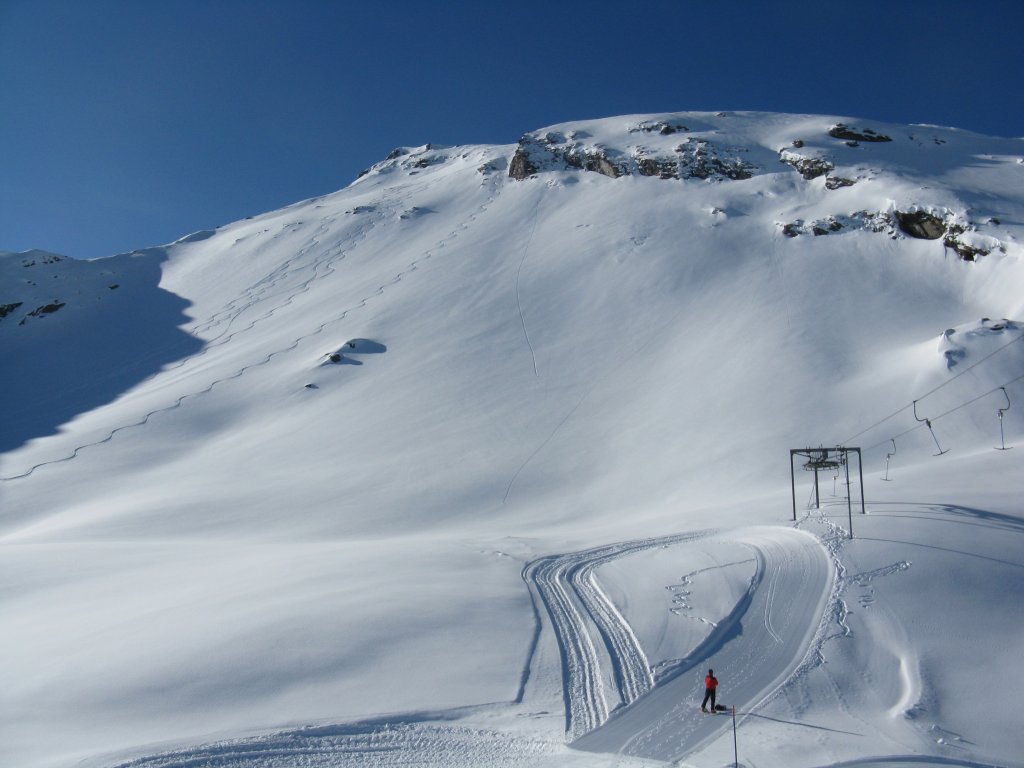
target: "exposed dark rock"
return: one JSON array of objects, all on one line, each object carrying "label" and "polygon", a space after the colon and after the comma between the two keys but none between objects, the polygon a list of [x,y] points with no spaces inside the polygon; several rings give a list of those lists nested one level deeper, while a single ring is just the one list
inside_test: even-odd
[{"label": "exposed dark rock", "polygon": [[14,302],[0,305],[0,319],[4,318],[10,314],[23,304],[23,302]]},{"label": "exposed dark rock", "polygon": [[56,312],[66,305],[64,302],[55,301],[52,303],[38,307],[30,312],[29,311],[29,316],[39,317],[47,314],[51,314]]},{"label": "exposed dark rock", "polygon": [[790,237],[811,233],[816,236],[820,236],[838,233],[847,230],[864,230],[876,233],[884,233],[894,238],[898,236],[895,229],[895,225],[889,214],[882,212],[859,211],[849,215],[835,215],[808,223],[798,220],[783,227],[783,233]]},{"label": "exposed dark rock", "polygon": [[948,237],[943,241],[945,246],[950,248],[960,256],[960,258],[966,261],[976,261],[979,257],[988,255],[991,251],[981,248],[971,246],[952,237]]},{"label": "exposed dark rock", "polygon": [[962,241],[959,236],[966,232],[967,228],[962,225],[954,224],[949,226],[947,233],[943,241],[944,246],[950,248],[960,256],[960,258],[966,261],[976,261],[978,257],[988,255],[991,250],[975,246],[970,245]]},{"label": "exposed dark rock", "polygon": [[[687,141],[675,148],[675,155],[651,154],[639,147],[631,158],[611,154],[605,147],[583,145],[572,137],[565,143],[555,143],[549,140],[550,134],[540,137],[528,135],[522,138],[509,166],[509,177],[519,180],[544,171],[574,169],[598,173],[614,178],[633,174],[664,179],[746,179],[752,177],[757,168],[737,153],[748,151],[743,148],[731,148],[726,151],[705,140]],[[676,131],[686,127],[659,123],[654,126],[644,126],[632,130],[659,131],[666,126]]]},{"label": "exposed dark rock", "polygon": [[574,146],[561,156],[568,166],[581,170],[584,170],[586,157],[584,152]]},{"label": "exposed dark rock", "polygon": [[528,154],[521,145],[516,151],[509,164],[508,176],[513,179],[522,180],[534,175],[538,172],[538,167],[530,160]]},{"label": "exposed dark rock", "polygon": [[797,139],[792,142],[792,146],[795,148],[803,148],[805,144],[803,140]]},{"label": "exposed dark rock", "polygon": [[732,180],[742,180],[751,178],[753,176],[752,169],[755,167],[736,158],[732,163],[728,163],[717,158],[713,158],[712,164],[716,172]]},{"label": "exposed dark rock", "polygon": [[876,133],[871,129],[864,129],[858,132],[841,123],[832,127],[827,133],[834,138],[856,141],[871,142],[888,142],[892,141],[891,137]]},{"label": "exposed dark rock", "polygon": [[677,161],[667,159],[659,159],[648,157],[642,157],[637,160],[638,170],[641,175],[646,176],[657,176],[662,179],[675,178],[679,178]]},{"label": "exposed dark rock", "polygon": [[801,156],[784,150],[780,155],[780,161],[789,165],[796,169],[804,179],[811,180],[827,174],[834,169],[834,165],[827,160],[821,158]]},{"label": "exposed dark rock", "polygon": [[946,226],[943,220],[924,211],[904,212],[896,211],[895,215],[900,228],[905,234],[915,238],[933,240],[938,239],[946,233]]},{"label": "exposed dark rock", "polygon": [[722,157],[722,151],[706,140],[685,143],[676,147],[676,152],[682,154],[680,177],[685,178],[709,179],[713,177],[739,180],[751,178],[756,167],[738,156]]},{"label": "exposed dark rock", "polygon": [[831,217],[823,221],[815,222],[812,226],[812,233],[816,236],[828,235],[839,231],[843,229],[843,224],[834,218]]},{"label": "exposed dark rock", "polygon": [[651,123],[645,122],[630,130],[631,133],[642,131],[648,133],[657,132],[663,135],[670,135],[679,132],[686,132],[690,129],[685,125],[679,123],[673,124],[662,121],[658,121]]},{"label": "exposed dark rock", "polygon": [[623,174],[618,167],[609,160],[607,156],[603,152],[596,155],[590,156],[589,161],[585,166],[586,170],[597,172],[615,179]]},{"label": "exposed dark rock", "polygon": [[991,247],[969,243],[963,235],[976,231],[970,223],[960,223],[950,220],[950,213],[944,218],[925,211],[897,212],[892,213],[859,211],[848,215],[835,215],[807,223],[799,220],[783,226],[783,233],[789,237],[811,233],[817,237],[847,230],[860,230],[886,234],[895,240],[904,235],[915,239],[942,240],[943,245],[956,253],[961,259],[972,262],[992,252],[993,247],[1006,251],[997,243]]},{"label": "exposed dark rock", "polygon": [[35,266],[37,264],[51,264],[58,263],[64,260],[64,257],[54,254],[38,251],[33,251],[33,253],[38,253],[41,255],[35,258],[22,260],[22,266],[27,268]]},{"label": "exposed dark rock", "polygon": [[835,190],[844,187],[854,186],[855,182],[854,180],[836,176],[826,176],[825,187],[830,190]]}]

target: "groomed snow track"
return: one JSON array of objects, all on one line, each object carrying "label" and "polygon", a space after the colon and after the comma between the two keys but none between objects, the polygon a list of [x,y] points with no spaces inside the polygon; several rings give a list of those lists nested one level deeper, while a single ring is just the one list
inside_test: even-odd
[{"label": "groomed snow track", "polygon": [[[749,710],[777,690],[802,664],[820,627],[832,588],[833,567],[827,553],[812,536],[786,528],[753,528],[729,533],[703,532],[625,542],[574,553],[544,557],[528,564],[522,574],[547,612],[561,654],[567,737],[576,748],[598,752],[612,752],[666,761],[677,760],[703,746],[724,729],[730,718],[704,716],[698,710],[701,676],[684,674],[711,663],[719,669],[725,701]],[[757,566],[747,592],[722,622],[686,658],[676,661],[656,684],[644,650],[625,619],[601,588],[594,570],[614,559],[658,547],[666,547],[710,537],[732,541],[753,550]],[[602,673],[596,637],[600,638],[612,667],[610,676]],[[605,691],[606,679],[614,679],[617,691]],[[608,702],[612,696],[619,706],[610,709]]]},{"label": "groomed snow track", "polygon": [[647,658],[628,623],[602,590],[594,574],[595,569],[611,560],[644,550],[698,538],[704,535],[699,533],[613,544],[580,552],[549,556],[531,562],[524,568],[523,577],[547,610],[559,647],[562,664],[567,736],[574,739],[596,728],[608,719],[609,709],[602,679],[598,652],[587,625],[592,622],[610,653],[619,701],[629,704],[651,689],[654,681]]},{"label": "groomed snow track", "polygon": [[[722,682],[723,699],[748,711],[778,690],[812,654],[833,588],[833,561],[812,535],[789,528],[749,528],[731,532],[706,531],[617,543],[578,552],[543,557],[528,563],[521,574],[550,623],[538,612],[539,633],[552,630],[559,649],[567,737],[577,751],[620,754],[643,759],[675,761],[704,747],[731,724],[731,718],[701,715],[698,707],[703,669],[712,660]],[[117,763],[117,768],[266,768],[362,766],[409,766],[457,768],[482,765],[518,768],[580,764],[557,738],[471,726],[471,710],[309,728],[185,748]],[[617,559],[652,549],[691,544],[701,539],[738,544],[750,549],[757,566],[746,593],[695,649],[655,676],[636,634],[600,584],[598,568]],[[536,662],[537,641],[528,666]]]}]

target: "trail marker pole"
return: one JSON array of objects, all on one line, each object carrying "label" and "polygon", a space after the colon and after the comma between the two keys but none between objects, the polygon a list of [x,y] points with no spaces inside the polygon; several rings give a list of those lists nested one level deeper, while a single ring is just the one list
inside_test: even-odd
[{"label": "trail marker pole", "polygon": [[734,768],[739,768],[738,759],[738,753],[736,729],[736,708],[733,704],[732,711],[733,728],[734,746]]}]

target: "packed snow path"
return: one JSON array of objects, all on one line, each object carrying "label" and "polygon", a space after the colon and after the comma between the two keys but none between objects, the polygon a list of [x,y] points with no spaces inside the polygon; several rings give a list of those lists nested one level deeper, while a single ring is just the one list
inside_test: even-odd
[{"label": "packed snow path", "polygon": [[[625,543],[533,561],[524,571],[524,577],[536,591],[549,616],[562,656],[567,733],[577,748],[597,752],[612,752],[667,761],[677,760],[708,743],[729,724],[729,717],[703,715],[699,710],[702,676],[707,666],[716,666],[721,683],[719,702],[748,709],[759,703],[792,675],[804,659],[820,625],[832,587],[832,565],[826,553],[814,537],[790,529],[747,529],[728,536],[754,551],[757,566],[748,591],[731,612],[689,656],[680,660],[657,686],[642,648],[625,620],[601,589],[593,570],[609,560],[642,550],[674,544],[709,534],[694,534]],[[618,692],[609,692],[625,705],[610,714],[592,625],[605,645]]]}]

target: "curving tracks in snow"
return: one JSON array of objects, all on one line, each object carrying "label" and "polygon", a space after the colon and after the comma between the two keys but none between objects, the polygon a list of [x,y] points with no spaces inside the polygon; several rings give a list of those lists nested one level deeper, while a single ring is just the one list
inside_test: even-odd
[{"label": "curving tracks in snow", "polygon": [[593,625],[610,654],[618,701],[629,704],[651,689],[654,681],[646,656],[631,628],[601,588],[593,572],[600,566],[625,555],[698,537],[703,534],[690,534],[670,537],[619,543],[584,551],[545,557],[531,562],[524,568],[523,577],[547,611],[558,643],[562,663],[563,691],[566,713],[566,732],[572,739],[581,736],[602,724],[610,715],[598,651],[588,627]]},{"label": "curving tracks in snow", "polygon": [[[207,339],[199,351],[163,369],[160,375],[194,365],[219,347],[223,347],[292,304],[304,294],[309,292],[316,281],[337,271],[337,265],[366,240],[375,227],[397,211],[398,190],[392,189],[385,192],[370,210],[371,215],[348,235],[330,244],[322,242],[338,217],[327,215],[297,253],[257,281],[222,309],[191,329],[191,333],[219,331]],[[83,451],[110,443],[120,433],[145,426],[156,416],[179,409],[186,402],[210,393],[213,389],[265,365],[277,357],[295,350],[301,343],[316,336],[358,311],[418,270],[421,263],[436,257],[437,252],[451,243],[495,202],[499,189],[493,184],[487,188],[487,197],[451,230],[391,278],[338,313],[313,326],[286,344],[267,352],[260,350],[258,355],[241,366],[224,372],[211,380],[203,375],[202,382],[186,387],[186,391],[163,405],[151,409],[100,433],[70,449],[61,448],[58,457],[41,460],[14,472],[0,475],[0,484],[27,478],[44,468],[75,460]],[[260,310],[259,314],[241,326],[241,317]],[[413,187],[417,191],[426,188],[423,183]],[[314,254],[308,262],[305,257]]]},{"label": "curving tracks in snow", "polygon": [[[216,765],[225,768],[290,768],[297,765],[336,768],[340,766],[454,768],[482,765],[531,768],[592,764],[582,751],[619,754],[643,760],[676,761],[706,746],[732,724],[729,717],[701,715],[698,706],[704,668],[710,663],[718,670],[724,701],[749,711],[777,691],[814,652],[824,623],[834,580],[832,561],[816,538],[797,529],[745,528],[730,532],[706,531],[617,543],[577,552],[542,557],[527,564],[522,574],[538,607],[539,633],[553,632],[560,653],[566,731],[574,751],[552,737],[517,729],[506,731],[472,725],[472,709],[303,729],[191,747],[121,762],[116,768],[187,768]],[[746,592],[696,649],[655,678],[642,645],[623,614],[601,586],[599,568],[620,558],[647,550],[680,546],[680,559],[686,558],[685,545],[701,546],[702,541],[736,543],[750,550],[757,565]],[[542,665],[534,639],[524,689]]]},{"label": "curving tracks in snow", "polygon": [[[777,690],[798,668],[812,648],[832,589],[832,564],[826,553],[814,537],[792,529],[754,528],[726,534],[705,532],[625,542],[575,553],[550,556],[529,563],[522,575],[547,613],[560,650],[567,735],[576,748],[599,752],[613,752],[666,761],[677,760],[706,744],[727,726],[730,718],[703,716],[698,709],[703,669],[709,663],[718,668],[726,703],[753,707]],[[595,570],[614,559],[652,548],[670,546],[711,536],[741,544],[753,552],[757,565],[747,593],[701,644],[656,683],[646,654],[626,620],[601,588]],[[612,667],[602,671],[602,659]]]}]

